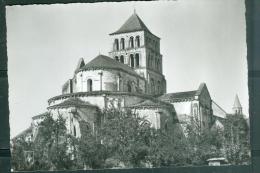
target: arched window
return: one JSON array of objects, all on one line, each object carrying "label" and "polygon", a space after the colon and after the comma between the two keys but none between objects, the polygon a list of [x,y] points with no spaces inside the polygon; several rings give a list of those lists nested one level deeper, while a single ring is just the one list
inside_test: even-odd
[{"label": "arched window", "polygon": [[132,92],[131,82],[128,82],[127,85],[128,92]]},{"label": "arched window", "polygon": [[132,37],[130,37],[129,43],[129,47],[132,48],[134,47],[134,38]]},{"label": "arched window", "polygon": [[73,133],[76,138],[76,133],[77,135],[76,131],[76,128],[74,124],[73,129]]},{"label": "arched window", "polygon": [[136,40],[136,47],[140,47],[140,36],[136,36],[135,40],[136,38],[135,42]]},{"label": "arched window", "polygon": [[134,55],[132,53],[130,56],[130,63],[131,67],[134,67]]},{"label": "arched window", "polygon": [[155,87],[154,83],[154,79],[151,79],[151,93],[154,94]]},{"label": "arched window", "polygon": [[120,57],[120,62],[123,63],[124,63],[124,56],[122,54]]},{"label": "arched window", "polygon": [[121,48],[121,49],[125,49],[125,42],[124,38],[121,38],[120,42]]},{"label": "arched window", "polygon": [[139,67],[139,54],[135,54],[135,66],[138,67]]},{"label": "arched window", "polygon": [[118,91],[122,91],[122,82],[123,84],[122,79],[119,79],[119,85],[118,83],[119,87],[118,85]]},{"label": "arched window", "polygon": [[93,80],[89,79],[87,81],[87,91],[92,91],[92,81]]},{"label": "arched window", "polygon": [[115,50],[119,50],[119,43],[118,39],[115,39],[115,44],[114,42],[115,46]]},{"label": "arched window", "polygon": [[151,55],[151,68],[154,68],[154,59]]},{"label": "arched window", "polygon": [[115,60],[118,61],[119,61],[119,57],[117,56],[115,56]]},{"label": "arched window", "polygon": [[150,67],[150,56],[149,54],[148,59],[147,66]]}]

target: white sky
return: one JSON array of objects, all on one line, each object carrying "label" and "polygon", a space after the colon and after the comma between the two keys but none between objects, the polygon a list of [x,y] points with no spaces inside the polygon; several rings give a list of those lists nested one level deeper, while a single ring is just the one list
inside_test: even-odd
[{"label": "white sky", "polygon": [[28,127],[31,122],[31,117],[45,111],[47,106],[47,100],[52,97],[61,94],[61,87],[66,80],[72,77],[78,61],[81,56],[88,62],[100,53],[107,55],[111,47],[108,34],[115,31],[132,15],[135,7],[137,13],[149,29],[153,33],[161,38],[161,52],[163,56],[163,66],[166,79],[168,92],[175,92],[198,89],[200,82],[205,82],[210,92],[212,99],[218,103],[225,111],[230,112],[237,92],[244,110],[244,114],[248,114],[248,98],[247,75],[246,46],[245,6],[243,0],[179,0],[178,1],[140,2],[102,3],[78,4],[68,4],[17,6],[7,7],[7,34],[9,89],[10,124],[12,137]]}]

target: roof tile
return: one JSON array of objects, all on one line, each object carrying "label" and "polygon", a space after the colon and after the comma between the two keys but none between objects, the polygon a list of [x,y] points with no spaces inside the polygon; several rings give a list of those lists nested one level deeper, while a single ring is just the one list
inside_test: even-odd
[{"label": "roof tile", "polygon": [[144,23],[135,12],[131,17],[127,19],[127,20],[117,31],[110,34],[111,35],[123,33],[138,31],[146,31],[150,33],[151,33],[150,31]]},{"label": "roof tile", "polygon": [[66,100],[61,103],[48,107],[48,108],[52,108],[65,107],[69,107],[73,106],[78,107],[96,107],[96,106],[91,104],[88,102],[82,101],[81,99],[77,98],[70,98]]},{"label": "roof tile", "polygon": [[126,65],[111,58],[107,56],[103,55],[98,55],[97,57],[92,60],[84,66],[77,71],[84,70],[88,70],[105,69],[110,69],[126,71],[126,72],[140,77],[132,68],[127,65]]},{"label": "roof tile", "polygon": [[160,100],[171,100],[171,101],[183,99],[192,99],[195,95],[196,97],[197,91],[198,90],[195,90],[193,91],[179,92],[175,93],[171,93],[165,94],[159,97]]}]

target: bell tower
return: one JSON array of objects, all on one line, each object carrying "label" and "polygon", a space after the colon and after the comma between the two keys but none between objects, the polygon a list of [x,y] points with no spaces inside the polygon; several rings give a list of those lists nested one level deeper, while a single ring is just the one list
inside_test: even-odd
[{"label": "bell tower", "polygon": [[160,38],[151,33],[151,32],[136,13],[135,11],[118,30],[110,34],[112,47],[109,53],[110,57],[117,61],[125,64],[129,66],[138,73],[138,74],[146,79],[146,94],[154,96],[158,96],[166,93],[166,81],[164,76],[162,73],[163,69],[162,62],[162,56],[160,52]]},{"label": "bell tower", "polygon": [[236,95],[235,98],[234,104],[233,105],[233,109],[232,107],[233,111],[234,114],[238,114],[242,115],[243,114],[242,109],[242,107],[239,100],[238,95]]}]

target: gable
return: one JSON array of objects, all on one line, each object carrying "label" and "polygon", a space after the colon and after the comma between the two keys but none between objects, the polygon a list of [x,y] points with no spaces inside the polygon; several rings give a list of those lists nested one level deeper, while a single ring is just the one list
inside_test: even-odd
[{"label": "gable", "polygon": [[111,35],[123,33],[136,31],[140,31],[142,30],[150,32],[149,30],[143,22],[139,17],[138,15],[134,13],[133,15],[129,17],[123,25],[115,32],[110,34]]},{"label": "gable", "polygon": [[211,99],[210,94],[205,83],[202,83],[199,88],[197,92],[197,94],[199,97],[200,102],[203,104],[205,104],[210,106],[211,102]]}]

